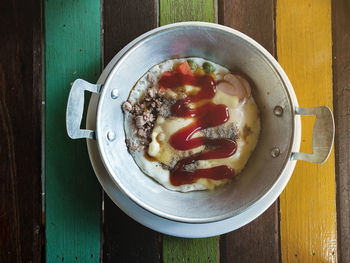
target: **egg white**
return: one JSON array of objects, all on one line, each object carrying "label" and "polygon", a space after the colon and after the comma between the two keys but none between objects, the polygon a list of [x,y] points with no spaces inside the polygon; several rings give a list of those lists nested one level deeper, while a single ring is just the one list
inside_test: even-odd
[{"label": "egg white", "polygon": [[[258,109],[253,98],[251,96],[246,103],[237,107],[239,103],[238,98],[226,94],[220,91],[217,91],[212,101],[217,104],[225,104],[229,108],[230,118],[227,122],[233,122],[239,132],[237,139],[237,150],[235,154],[227,158],[221,159],[203,160],[199,161],[200,168],[208,168],[220,165],[227,165],[233,168],[237,174],[243,169],[257,143],[260,131],[260,122]],[[168,142],[171,135],[181,128],[186,126],[193,121],[191,118],[186,118],[171,117],[168,119],[159,116],[152,131],[152,141],[149,146],[148,150],[148,154],[164,164],[168,164],[173,156],[177,155],[182,158],[203,150],[203,146],[197,148],[190,151],[178,151],[172,148]],[[213,180],[203,178],[192,184],[175,186],[170,183],[170,174],[169,170],[163,168],[159,162],[146,159],[144,151],[131,153],[136,163],[145,174],[149,176],[168,189],[183,192],[211,189],[219,185],[227,183],[230,180]],[[136,84],[130,93],[129,100],[132,103],[136,102],[138,98],[142,97],[148,87],[153,85],[158,82],[163,72],[168,71],[173,69],[174,65],[180,64],[189,58],[184,59],[172,59],[161,63],[151,68]],[[214,66],[214,73],[217,80],[221,80],[225,74],[229,73],[229,70],[208,60]],[[130,120],[127,114],[124,119],[124,126],[127,138],[134,140],[132,128],[130,126]],[[195,57],[191,59],[198,65],[202,65],[207,60]],[[250,135],[244,136],[244,126],[249,127]],[[201,132],[197,132],[193,137],[202,136]],[[191,86],[184,88],[190,90]]]}]

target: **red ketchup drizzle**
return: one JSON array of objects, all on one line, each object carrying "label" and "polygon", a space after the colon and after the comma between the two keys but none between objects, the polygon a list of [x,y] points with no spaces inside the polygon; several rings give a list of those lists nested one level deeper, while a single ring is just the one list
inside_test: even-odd
[{"label": "red ketchup drizzle", "polygon": [[237,146],[235,140],[225,139],[210,139],[206,137],[191,138],[195,133],[203,129],[220,125],[228,121],[229,117],[228,109],[226,105],[208,102],[201,106],[195,108],[191,108],[187,105],[192,102],[197,102],[201,100],[214,98],[216,90],[216,84],[212,77],[207,75],[203,76],[199,75],[186,75],[173,71],[164,72],[159,82],[160,89],[175,89],[186,84],[201,88],[196,95],[190,95],[184,99],[178,101],[171,107],[172,115],[180,117],[194,117],[195,121],[189,125],[181,129],[171,136],[169,142],[174,149],[181,150],[189,150],[204,145],[212,149],[183,159],[177,162],[175,167],[170,174],[170,183],[176,186],[194,183],[200,178],[205,178],[217,180],[232,178],[235,174],[233,169],[225,165],[204,169],[198,169],[194,171],[185,171],[185,166],[199,160],[204,160],[226,158],[232,155],[236,152]]}]

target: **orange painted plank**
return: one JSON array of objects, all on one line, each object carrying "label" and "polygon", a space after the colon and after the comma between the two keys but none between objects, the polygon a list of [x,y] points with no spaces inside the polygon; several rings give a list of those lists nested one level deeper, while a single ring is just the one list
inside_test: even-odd
[{"label": "orange painted plank", "polygon": [[[320,165],[299,161],[289,183],[280,198],[281,222],[281,250],[283,262],[337,262],[336,208],[335,189],[335,168],[333,150],[328,161]],[[277,55],[280,63],[285,70],[293,85],[301,107],[310,107],[322,105],[326,105],[332,108],[333,103],[332,90],[332,49],[331,26],[331,0],[318,1],[306,0],[277,0],[276,19],[277,47]],[[302,117],[302,136],[301,151],[310,152],[312,148],[312,139],[313,119]]]}]

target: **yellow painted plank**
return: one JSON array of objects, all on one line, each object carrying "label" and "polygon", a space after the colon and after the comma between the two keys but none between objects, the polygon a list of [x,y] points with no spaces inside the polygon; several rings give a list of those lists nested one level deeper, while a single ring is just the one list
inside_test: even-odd
[{"label": "yellow painted plank", "polygon": [[[285,70],[291,81],[297,95],[300,107],[308,107],[326,105],[332,108],[333,101],[332,94],[332,50],[331,27],[331,0],[277,0],[276,15],[277,47],[277,55],[280,63]],[[336,262],[337,258],[335,180],[335,172],[334,155],[332,151],[327,163],[320,165],[299,161],[291,179],[280,199],[281,219],[281,249],[283,262]],[[313,119],[302,117],[302,136],[301,151],[311,152],[312,138]]]}]

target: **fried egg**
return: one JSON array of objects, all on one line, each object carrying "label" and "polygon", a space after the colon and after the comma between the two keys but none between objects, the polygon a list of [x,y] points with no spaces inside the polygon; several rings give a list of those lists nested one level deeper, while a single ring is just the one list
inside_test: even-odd
[{"label": "fried egg", "polygon": [[[148,147],[143,151],[136,151],[131,153],[135,161],[143,172],[168,189],[183,192],[211,189],[226,183],[231,179],[216,180],[201,178],[194,183],[175,186],[170,183],[170,171],[165,167],[170,167],[179,160],[194,154],[202,152],[205,149],[203,145],[193,149],[184,151],[177,150],[172,147],[169,142],[170,137],[180,129],[189,125],[194,121],[194,118],[186,118],[171,116],[166,118],[158,115],[151,133],[151,141]],[[198,160],[199,169],[225,165],[234,169],[236,175],[242,171],[257,143],[260,132],[260,121],[258,108],[252,96],[249,97],[245,103],[240,103],[240,98],[217,89],[215,95],[211,101],[216,104],[225,104],[228,109],[230,118],[224,125],[235,127],[237,135],[235,139],[237,143],[237,152],[229,157],[220,159]],[[172,59],[161,63],[153,67],[139,80],[131,91],[128,99],[131,103],[135,103],[146,91],[148,87],[156,85],[162,74],[167,71],[172,70],[175,66],[180,64],[189,58],[184,59]],[[210,74],[218,81],[223,80],[225,75],[231,72],[227,68],[201,58],[191,58],[198,65],[208,62],[213,65],[214,71]],[[126,114],[124,121],[124,126],[127,138],[132,139],[133,130],[130,124],[130,117]],[[180,87],[186,93],[197,92],[198,87],[187,85]],[[177,94],[171,90],[167,90],[167,96],[176,98]],[[205,136],[201,130],[194,134],[192,138]],[[196,107],[196,105],[191,105],[191,107]]]}]

